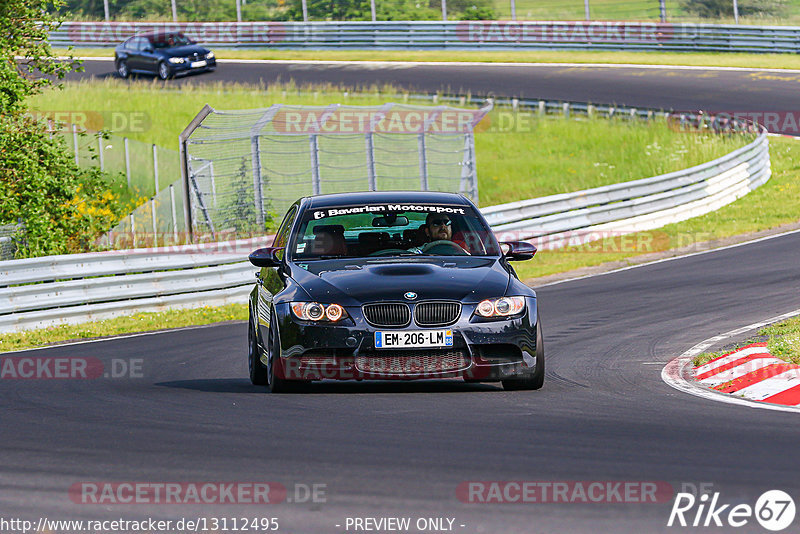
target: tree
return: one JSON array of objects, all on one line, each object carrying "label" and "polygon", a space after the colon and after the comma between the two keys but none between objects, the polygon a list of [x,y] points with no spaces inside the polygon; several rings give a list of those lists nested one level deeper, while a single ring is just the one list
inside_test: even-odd
[{"label": "tree", "polygon": [[119,217],[122,207],[106,176],[95,169],[84,170],[77,166],[61,139],[49,135],[44,124],[27,115],[26,98],[39,92],[79,65],[73,60],[59,61],[54,55],[47,39],[50,31],[57,28],[60,21],[49,14],[47,8],[61,8],[60,0],[49,2],[42,0],[1,0],[0,5],[0,97],[0,224],[13,224],[21,221],[23,225],[18,241],[26,245],[16,253],[24,256],[83,251],[93,247],[94,239]]}]

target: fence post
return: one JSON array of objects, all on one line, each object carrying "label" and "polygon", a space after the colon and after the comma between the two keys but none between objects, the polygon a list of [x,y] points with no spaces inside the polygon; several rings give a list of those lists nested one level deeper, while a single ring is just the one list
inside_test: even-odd
[{"label": "fence post", "polygon": [[177,11],[176,0],[171,0],[171,6],[173,22],[177,22]]},{"label": "fence post", "polygon": [[375,0],[371,0],[371,18],[372,22],[376,22],[376,9]]},{"label": "fence post", "polygon": [[136,248],[137,241],[136,237],[135,222],[134,213],[132,212],[129,216],[131,230],[132,246],[134,248]]},{"label": "fence post", "polygon": [[156,206],[155,197],[152,197],[150,200],[152,220],[153,236],[153,247],[158,247],[157,230],[157,225]]},{"label": "fence post", "polygon": [[171,206],[171,211],[173,234],[174,240],[176,245],[178,242],[178,236],[177,223],[176,210],[174,190],[174,185],[170,183],[169,187]]},{"label": "fence post", "polygon": [[104,171],[104,140],[102,134],[98,132],[98,153],[100,169],[102,171]]},{"label": "fence post", "polygon": [[418,135],[419,166],[420,170],[420,182],[421,190],[426,191],[428,190],[428,176],[427,161],[426,146],[425,133],[424,131]]},{"label": "fence post", "polygon": [[103,5],[104,3],[104,14],[105,20],[107,23],[110,19],[109,0],[104,0]]},{"label": "fence post", "polygon": [[130,161],[129,146],[129,141],[126,136],[124,139],[124,147],[125,165],[126,171],[127,185],[130,190],[131,184]]},{"label": "fence post", "polygon": [[241,0],[236,0],[236,10],[237,22],[240,23],[242,22]]},{"label": "fence post", "polygon": [[585,20],[587,21],[591,21],[590,12],[589,0],[584,0],[585,14]]},{"label": "fence post", "polygon": [[308,21],[308,15],[307,0],[302,0],[302,6],[303,20],[306,24]]},{"label": "fence post", "polygon": [[442,16],[442,21],[446,22],[448,20],[447,17],[447,5],[446,0],[441,0]]},{"label": "fence post", "polygon": [[511,12],[511,19],[512,21],[516,21],[516,1],[514,0],[510,0]]},{"label": "fence post", "polygon": [[661,0],[659,1],[660,7],[660,19],[661,23],[666,22],[667,18],[666,11],[666,0]]},{"label": "fence post", "polygon": [[739,24],[739,15],[738,4],[737,0],[733,0],[733,9],[735,24]]},{"label": "fence post", "polygon": [[371,191],[377,191],[377,185],[375,165],[374,154],[374,141],[373,134],[371,131],[365,134],[368,178],[368,189]]},{"label": "fence post", "polygon": [[74,124],[72,124],[73,143],[74,149],[74,161],[76,166],[80,165],[79,164],[79,150],[77,130],[77,126]]},{"label": "fence post", "polygon": [[320,174],[319,163],[319,157],[318,134],[311,134],[309,137],[312,181],[312,195],[319,195],[321,192]]},{"label": "fence post", "polygon": [[260,146],[259,135],[255,135],[251,137],[251,160],[253,176],[254,196],[254,202],[256,213],[256,222],[261,228],[264,220],[263,197],[260,152]]},{"label": "fence post", "polygon": [[154,196],[159,193],[159,175],[158,164],[157,149],[157,145],[154,144],[152,145],[153,155],[154,182],[155,190]]}]

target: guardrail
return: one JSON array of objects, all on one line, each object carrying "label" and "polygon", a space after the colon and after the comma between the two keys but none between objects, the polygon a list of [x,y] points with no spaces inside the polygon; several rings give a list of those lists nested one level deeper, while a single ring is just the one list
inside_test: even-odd
[{"label": "guardrail", "polygon": [[[0,261],[0,333],[61,323],[75,323],[106,318],[133,312],[244,302],[252,286],[253,268],[245,259],[251,250],[268,244],[270,236],[229,242]],[[652,229],[707,213],[733,201],[766,182],[771,175],[767,132],[762,132],[749,144],[713,161],[669,174],[576,192],[487,207],[481,210],[500,240],[529,239],[541,249],[555,248],[572,243],[569,238],[580,234],[582,242]],[[622,116],[630,118],[653,112],[627,108]],[[592,106],[571,104],[570,110],[592,113]],[[618,109],[606,106],[595,111],[613,115]],[[695,124],[698,118],[682,115],[678,121]],[[733,120],[725,126],[738,129],[744,128]],[[564,109],[544,103],[544,108]]]},{"label": "guardrail", "polygon": [[727,25],[614,21],[574,21],[465,21],[443,22],[419,21],[393,22],[233,22],[179,23],[129,22],[64,22],[60,28],[50,33],[50,43],[57,46],[98,47],[113,46],[136,33],[155,30],[180,31],[203,43],[216,48],[357,49],[454,49],[477,50],[568,49],[694,51],[794,53],[800,50],[800,27]]}]

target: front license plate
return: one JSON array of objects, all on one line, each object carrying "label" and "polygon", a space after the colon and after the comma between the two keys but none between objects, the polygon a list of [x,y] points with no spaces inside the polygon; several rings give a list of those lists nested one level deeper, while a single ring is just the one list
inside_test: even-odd
[{"label": "front license plate", "polygon": [[389,332],[379,331],[375,332],[375,347],[379,349],[388,348],[418,348],[449,347],[453,347],[453,337],[452,330],[426,330],[424,331],[411,331]]},{"label": "front license plate", "polygon": [[197,68],[204,67],[207,65],[207,61],[203,60],[199,61],[192,62],[191,65],[190,63],[191,68]]}]

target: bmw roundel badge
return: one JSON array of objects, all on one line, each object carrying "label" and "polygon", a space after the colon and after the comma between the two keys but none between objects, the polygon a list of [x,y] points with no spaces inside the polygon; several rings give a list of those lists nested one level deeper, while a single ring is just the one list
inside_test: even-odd
[{"label": "bmw roundel badge", "polygon": [[409,292],[411,291],[404,293],[404,297],[408,300],[414,300],[417,298],[417,294],[414,292]]}]

